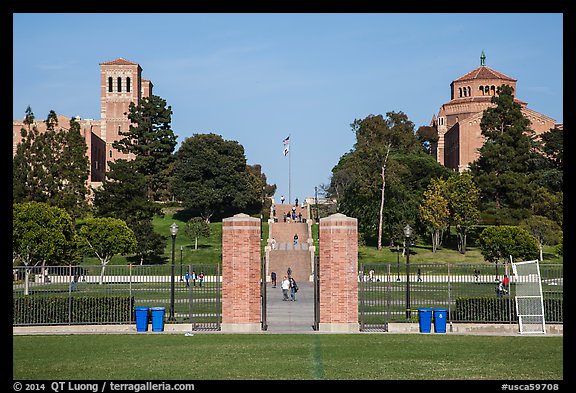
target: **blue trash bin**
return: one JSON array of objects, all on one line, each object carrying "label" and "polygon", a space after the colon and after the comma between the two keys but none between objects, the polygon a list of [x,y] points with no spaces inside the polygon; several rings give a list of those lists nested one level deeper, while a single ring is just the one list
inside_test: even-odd
[{"label": "blue trash bin", "polygon": [[443,308],[435,308],[434,311],[434,331],[437,333],[446,333],[446,326],[447,310]]},{"label": "blue trash bin", "polygon": [[136,320],[136,327],[138,332],[143,332],[147,331],[148,327],[148,314],[149,308],[147,307],[137,307],[135,308]]},{"label": "blue trash bin", "polygon": [[160,332],[164,330],[164,323],[165,307],[152,307],[151,309],[152,321],[152,331],[156,332]]},{"label": "blue trash bin", "polygon": [[431,328],[432,310],[431,308],[419,308],[418,310],[419,328],[421,333],[429,333],[431,332]]}]

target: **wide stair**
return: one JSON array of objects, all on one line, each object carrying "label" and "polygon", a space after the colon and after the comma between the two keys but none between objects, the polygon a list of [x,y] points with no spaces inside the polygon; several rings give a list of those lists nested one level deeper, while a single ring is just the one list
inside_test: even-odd
[{"label": "wide stair", "polygon": [[[292,271],[292,275],[297,282],[308,282],[312,280],[312,270],[314,253],[314,249],[311,231],[311,223],[309,219],[309,207],[307,206],[288,204],[273,204],[271,208],[271,218],[269,221],[269,229],[268,244],[266,247],[266,271],[267,281],[269,281],[271,272],[276,272],[278,284],[279,285],[284,275],[286,275],[289,267]],[[296,219],[291,219],[292,207],[296,215]],[[298,243],[294,245],[294,239],[295,233],[298,237]],[[285,214],[289,218],[284,221]]]}]

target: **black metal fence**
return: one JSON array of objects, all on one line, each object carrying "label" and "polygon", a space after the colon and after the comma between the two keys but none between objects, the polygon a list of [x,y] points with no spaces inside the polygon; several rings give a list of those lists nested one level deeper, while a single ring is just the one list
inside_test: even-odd
[{"label": "black metal fence", "polygon": [[[205,329],[219,330],[221,322],[221,264],[199,264],[192,265],[164,265],[114,265],[103,268],[99,266],[78,266],[18,267],[13,269],[13,325],[102,324],[128,324],[135,323],[135,306],[165,307],[167,323],[191,323],[193,330]],[[174,291],[172,291],[172,272],[174,272]],[[174,322],[169,318],[173,312]]]},{"label": "black metal fence", "polygon": [[[515,292],[515,279],[509,265],[431,264],[380,264],[361,264],[359,272],[359,318],[361,330],[386,330],[388,322],[417,322],[419,308],[444,308],[447,312],[447,322],[492,323],[517,323],[514,300]],[[562,265],[541,264],[540,268],[546,323],[563,323],[563,274]],[[505,282],[500,291],[498,284],[499,280]],[[505,275],[510,279],[508,284],[504,279]]]}]

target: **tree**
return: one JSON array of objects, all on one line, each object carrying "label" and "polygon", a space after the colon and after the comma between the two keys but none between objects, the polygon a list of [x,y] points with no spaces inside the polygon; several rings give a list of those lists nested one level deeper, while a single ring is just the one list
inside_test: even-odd
[{"label": "tree", "polygon": [[537,240],[525,230],[517,226],[491,226],[484,229],[480,234],[478,239],[481,252],[485,260],[496,264],[496,273],[498,261],[508,262],[509,258],[516,259],[527,260],[535,258],[538,254],[538,247]]},{"label": "tree", "polygon": [[471,175],[468,171],[455,176],[448,178],[446,185],[451,219],[455,225],[458,238],[458,249],[462,255],[466,253],[467,236],[468,228],[478,223],[480,216],[480,211],[478,207],[479,190],[474,183]]},{"label": "tree", "polygon": [[254,176],[248,172],[243,147],[236,141],[226,141],[219,135],[211,134],[196,134],[184,140],[176,154],[176,160],[172,187],[175,196],[193,214],[199,215],[208,223],[215,214],[233,214],[244,210],[255,204],[261,204],[262,198],[261,182],[254,182]]},{"label": "tree", "polygon": [[198,237],[210,237],[210,226],[203,218],[199,217],[193,217],[187,221],[185,231],[186,236],[190,237],[190,238],[194,239],[195,243],[195,251],[198,247]]},{"label": "tree", "polygon": [[[358,186],[368,192],[368,196],[376,186],[379,191],[378,225],[377,244],[378,250],[382,250],[383,222],[386,188],[388,176],[387,172],[390,155],[398,151],[407,152],[422,149],[414,135],[414,125],[403,112],[387,112],[386,119],[381,115],[371,115],[361,120],[356,120],[351,125],[356,135],[356,142],[354,146],[353,158],[350,162],[355,168],[356,176],[360,175]],[[358,165],[361,160],[362,164]]]},{"label": "tree", "polygon": [[36,127],[32,127],[34,116],[29,106],[26,112],[24,123],[28,126],[21,129],[22,140],[13,159],[13,196],[15,202],[35,201],[48,203],[53,206],[58,206],[67,210],[72,217],[80,217],[86,212],[88,207],[86,197],[89,172],[89,162],[86,154],[87,148],[84,138],[80,135],[80,124],[71,118],[69,129],[58,129],[58,119],[54,110],[50,112],[45,122],[47,130],[41,134]]},{"label": "tree", "polygon": [[497,90],[497,95],[492,97],[491,101],[495,106],[485,110],[480,125],[483,136],[487,139],[479,151],[480,157],[470,164],[470,168],[485,204],[493,204],[500,221],[507,215],[519,217],[527,216],[534,191],[530,183],[537,154],[534,149],[536,145],[532,138],[534,133],[529,127],[530,121],[522,113],[520,104],[514,101],[513,91],[510,86],[502,85]]},{"label": "tree", "polygon": [[79,233],[79,245],[85,251],[92,251],[101,262],[101,272],[99,284],[103,284],[103,278],[106,266],[110,261],[112,257],[118,254],[123,255],[132,253],[136,250],[137,242],[134,233],[123,220],[107,217],[100,218],[88,218],[80,228]]},{"label": "tree", "polygon": [[147,187],[144,175],[134,170],[135,162],[120,159],[109,164],[111,169],[101,188],[94,190],[94,206],[95,214],[100,217],[112,217],[124,220],[135,234],[138,244],[136,252],[140,257],[140,264],[144,264],[144,260],[164,254],[165,240],[164,236],[155,232],[152,223],[153,216],[162,214],[161,209],[157,204],[149,200],[147,194]]},{"label": "tree", "polygon": [[[63,209],[40,202],[13,203],[13,218],[12,247],[14,259],[22,262],[26,267],[40,264],[44,268],[48,262],[50,265],[79,264],[79,259],[76,244],[76,235],[72,219],[68,213]],[[25,294],[28,294],[28,269],[26,269],[25,288]]]},{"label": "tree", "polygon": [[446,197],[447,186],[446,185],[446,181],[442,179],[432,179],[427,189],[424,193],[424,197],[420,207],[420,216],[422,221],[430,231],[432,243],[432,251],[436,252],[437,248],[440,246],[443,232],[448,227],[449,221],[449,211],[448,207],[449,203]]},{"label": "tree", "polygon": [[162,190],[166,189],[173,156],[172,154],[176,145],[176,137],[170,127],[172,111],[170,106],[166,107],[166,101],[158,96],[153,95],[143,98],[138,106],[131,102],[127,115],[131,123],[128,132],[120,132],[122,139],[113,142],[113,147],[124,153],[130,153],[135,155],[135,162],[133,167],[135,171],[144,175],[147,188],[147,196],[151,201]]},{"label": "tree", "polygon": [[545,217],[534,215],[521,221],[519,226],[535,237],[537,239],[539,248],[539,257],[540,261],[543,261],[543,244],[551,245],[559,243],[561,230],[560,226],[553,221]]}]

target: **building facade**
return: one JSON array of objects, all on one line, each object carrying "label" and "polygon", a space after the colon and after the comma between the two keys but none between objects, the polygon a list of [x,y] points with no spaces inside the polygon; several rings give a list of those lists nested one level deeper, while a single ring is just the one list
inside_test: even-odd
[{"label": "building facade", "polygon": [[[121,139],[120,132],[128,132],[130,125],[128,115],[130,102],[139,105],[142,99],[151,96],[153,86],[150,80],[142,79],[142,68],[137,64],[122,58],[118,58],[112,61],[100,63],[101,118],[97,120],[91,119],[83,119],[77,115],[76,120],[80,125],[82,134],[86,142],[90,168],[89,180],[92,186],[99,186],[104,179],[105,172],[109,170],[109,163],[119,158],[130,159],[134,158],[129,154],[125,154],[111,147],[114,141]],[[17,146],[21,140],[21,129],[27,127],[22,120],[13,120],[13,157],[16,153]],[[58,128],[68,129],[70,122],[70,118],[62,115],[58,115]],[[46,132],[46,123],[42,120],[35,120],[31,126],[36,128],[41,132]]]},{"label": "building facade", "polygon": [[[470,163],[476,160],[479,156],[479,150],[484,143],[485,139],[481,133],[480,124],[484,110],[495,105],[490,102],[500,85],[507,85],[511,87],[515,96],[517,80],[490,68],[485,65],[485,55],[482,51],[480,66],[451,82],[451,100],[441,106],[437,116],[433,117],[430,125],[437,131],[438,141],[432,145],[432,153],[438,162],[447,167],[460,172],[467,170]],[[514,96],[514,101],[521,105],[522,114],[531,121],[531,128],[537,136],[555,127],[562,128],[562,124],[557,124],[555,120],[528,108],[527,103]]]}]

